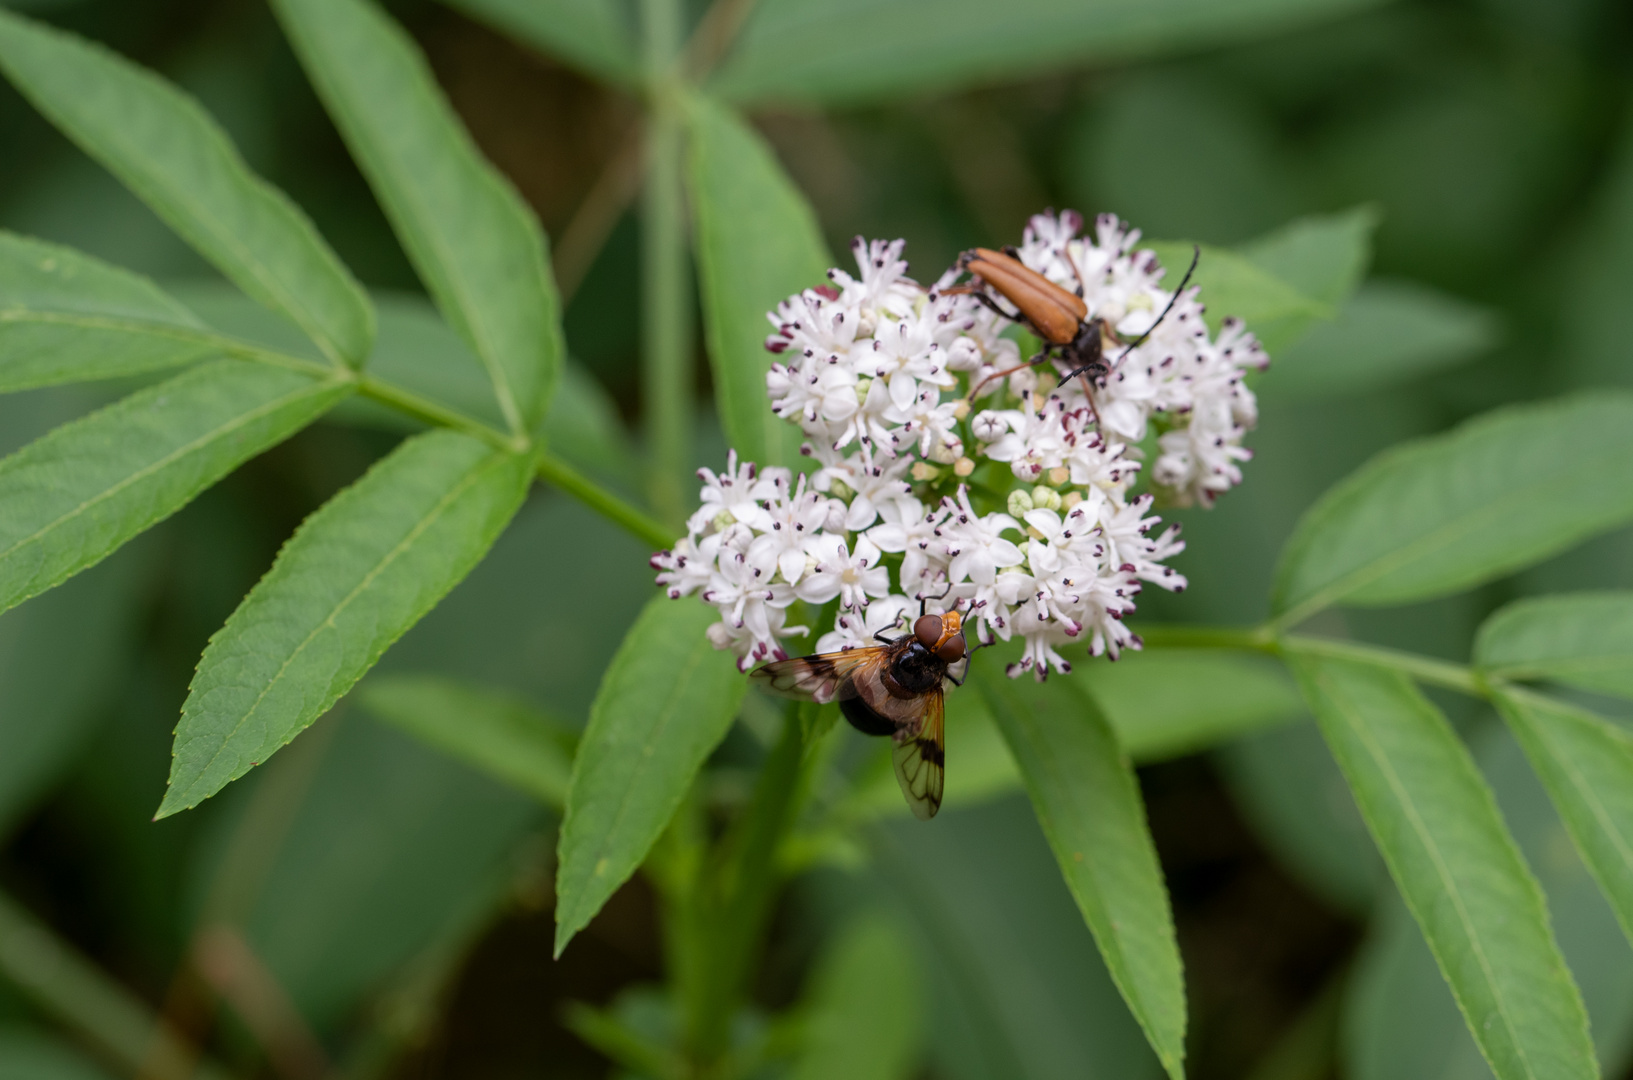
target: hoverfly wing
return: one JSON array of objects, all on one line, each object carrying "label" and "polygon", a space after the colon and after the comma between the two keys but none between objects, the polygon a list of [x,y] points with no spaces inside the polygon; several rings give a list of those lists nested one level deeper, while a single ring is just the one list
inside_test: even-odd
[{"label": "hoverfly wing", "polygon": [[919,820],[928,820],[936,814],[942,803],[944,784],[944,695],[942,689],[938,687],[921,698],[922,710],[915,724],[901,724],[896,733],[892,755],[896,776],[910,809]]},{"label": "hoverfly wing", "polygon": [[884,647],[865,647],[765,663],[755,669],[750,676],[761,688],[781,696],[824,703],[857,695],[854,680],[857,674],[879,664],[885,651]]}]

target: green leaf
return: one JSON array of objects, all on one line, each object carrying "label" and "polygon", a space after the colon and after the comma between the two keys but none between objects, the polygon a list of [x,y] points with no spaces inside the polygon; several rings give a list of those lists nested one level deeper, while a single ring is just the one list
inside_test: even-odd
[{"label": "green leaf", "polygon": [[1338,213],[1312,215],[1300,218],[1237,248],[1237,253],[1309,297],[1326,304],[1338,306],[1352,294],[1359,285],[1371,261],[1373,235],[1382,213],[1369,204]]},{"label": "green leaf", "polygon": [[572,729],[562,721],[545,714],[520,698],[432,675],[377,675],[358,687],[357,699],[368,712],[431,745],[537,798],[546,805],[560,810],[565,804],[572,763]]},{"label": "green leaf", "polygon": [[1633,591],[1608,591],[1528,598],[1513,602],[1492,615],[1481,627],[1475,646],[1475,662],[1489,674],[1505,679],[1545,679],[1596,692],[1633,698]]},{"label": "green leaf", "polygon": [[1124,751],[1137,762],[1159,761],[1192,753],[1296,718],[1306,713],[1301,698],[1280,664],[1256,654],[1209,649],[1154,648],[1124,654],[1116,664],[1095,663],[1074,673],[1102,709]]},{"label": "green leaf", "polygon": [[770,412],[764,379],[775,357],[763,347],[771,328],[766,315],[788,296],[825,283],[832,262],[809,204],[783,171],[768,144],[739,117],[706,97],[692,97],[686,114],[691,142],[689,172],[703,317],[714,378],[716,403],[730,444],[746,459],[765,465],[793,466],[799,464],[799,429]]},{"label": "green leaf", "polygon": [[160,818],[198,804],[269,757],[330,708],[379,658],[381,654],[475,566],[520,506],[531,476],[531,458],[499,452],[466,434],[437,430],[411,439],[307,519],[284,547],[274,565],[211,640],[199,664],[177,731],[169,786],[159,810]]},{"label": "green leaf", "polygon": [[248,168],[223,132],[195,101],[161,79],[101,47],[0,10],[0,67],[20,91],[87,153],[101,162],[205,257],[254,299],[292,318],[333,362],[357,366],[368,353],[374,330],[372,312],[362,290],[297,207]]},{"label": "green leaf", "polygon": [[418,273],[447,318],[484,364],[506,423],[517,434],[531,429],[547,410],[564,354],[557,298],[538,221],[509,183],[482,157],[437,86],[418,48],[402,30],[367,0],[276,0],[273,6],[310,77],[383,206]]},{"label": "green leaf", "polygon": [[984,672],[977,681],[1020,768],[1034,808],[1068,886],[1094,936],[1111,975],[1171,1078],[1182,1078],[1186,1016],[1182,969],[1169,902],[1132,767],[1117,745],[1111,726],[1091,699],[1066,678],[1026,685]]},{"label": "green leaf", "polygon": [[[1484,724],[1470,732],[1470,751],[1496,798],[1504,820],[1542,886],[1561,952],[1587,1006],[1591,1032],[1604,1077],[1625,1077],[1633,1057],[1633,950],[1589,871],[1576,854],[1566,830],[1517,741],[1502,724]],[[1347,1080],[1494,1080],[1490,1070],[1410,913],[1390,889],[1369,922],[1366,938],[1345,981],[1340,1073]]]},{"label": "green leaf", "polygon": [[445,2],[525,43],[532,44],[591,75],[627,85],[636,83],[641,73],[631,31],[618,0],[445,0]]},{"label": "green leaf", "polygon": [[793,1069],[793,1080],[905,1080],[920,1074],[926,1007],[922,974],[896,920],[880,914],[864,916],[838,932],[818,963],[802,1005],[806,1013],[805,1047]]},{"label": "green leaf", "polygon": [[1491,792],[1445,718],[1402,674],[1362,664],[1295,654],[1289,660],[1395,882],[1423,932],[1475,1038],[1499,1080],[1598,1076],[1584,1005],[1551,933],[1542,893],[1504,825]]},{"label": "green leaf", "polygon": [[1283,28],[1309,24],[1374,5],[1378,0],[1255,0],[1226,4],[1211,0],[1020,0],[996,5],[988,0],[832,0],[818,5],[801,0],[760,0],[712,86],[735,101],[813,104],[855,104],[895,100],[902,95],[1036,77],[1089,62],[1194,49],[1210,43],[1253,39]]},{"label": "green leaf", "polygon": [[53,431],[0,462],[0,576],[0,612],[96,563],[143,530],[169,516],[244,461],[306,426],[351,391],[350,381],[322,381],[275,367],[225,360],[198,367]]},{"label": "green leaf", "polygon": [[[1317,321],[1332,318],[1334,311],[1331,305],[1308,295],[1238,252],[1201,244],[1199,261],[1191,282],[1200,287],[1200,299],[1206,308],[1205,319],[1210,329],[1217,333],[1224,318],[1235,317],[1242,320],[1271,354],[1300,337]],[[1139,245],[1155,252],[1166,271],[1163,284],[1176,288],[1194,255],[1191,243],[1156,241]]]},{"label": "green leaf", "polygon": [[1283,552],[1273,595],[1274,608],[1288,626],[1335,602],[1369,605],[1398,604],[1450,594],[1524,567],[1633,517],[1633,394],[1600,392],[1541,404],[1505,408],[1475,419],[1452,431],[1390,448],[1329,491],[1306,513]]},{"label": "green leaf", "polygon": [[679,806],[695,774],[729,728],[748,685],[729,653],[714,650],[705,632],[719,615],[707,605],[657,596],[649,601],[606,671],[576,756],[559,843],[555,952],[556,956],[638,867]]},{"label": "green leaf", "polygon": [[1594,878],[1611,905],[1625,934],[1633,942],[1633,738],[1624,730],[1595,715],[1562,702],[1518,690],[1499,689],[1495,703],[1526,754]]},{"label": "green leaf", "polygon": [[1282,399],[1341,395],[1418,377],[1467,361],[1493,348],[1501,338],[1499,319],[1492,312],[1420,285],[1404,282],[1373,281],[1363,285],[1331,322],[1314,324],[1303,337],[1277,353],[1257,388],[1261,395]]},{"label": "green leaf", "polygon": [[217,352],[193,314],[146,279],[64,247],[0,232],[0,392],[136,374],[190,363]]}]

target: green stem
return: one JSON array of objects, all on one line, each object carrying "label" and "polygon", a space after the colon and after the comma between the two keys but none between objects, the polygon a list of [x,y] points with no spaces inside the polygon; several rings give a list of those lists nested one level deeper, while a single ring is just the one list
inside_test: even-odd
[{"label": "green stem", "polygon": [[1348,659],[1395,669],[1419,681],[1482,698],[1490,697],[1489,689],[1470,667],[1393,649],[1346,641],[1289,635],[1280,639],[1280,651],[1340,659]]},{"label": "green stem", "polygon": [[592,482],[568,463],[546,452],[538,454],[538,474],[541,479],[578,499],[589,507],[656,548],[669,548],[674,544],[676,532]]},{"label": "green stem", "polygon": [[525,453],[531,443],[523,436],[511,436],[472,419],[435,401],[368,374],[363,374],[358,379],[358,394],[391,407],[433,426],[450,428],[473,436],[509,453]]},{"label": "green stem", "polygon": [[1162,647],[1192,647],[1255,650],[1277,655],[1287,652],[1354,660],[1398,670],[1422,682],[1458,691],[1475,697],[1490,698],[1491,691],[1484,678],[1468,666],[1390,648],[1337,639],[1277,634],[1274,623],[1248,628],[1174,625],[1141,627],[1141,636],[1147,644]]},{"label": "green stem", "polygon": [[1146,644],[1159,647],[1240,649],[1262,651],[1274,651],[1275,639],[1268,627],[1247,628],[1182,625],[1139,626],[1140,637]]},{"label": "green stem", "polygon": [[682,10],[679,0],[642,0],[650,115],[645,182],[642,197],[642,372],[652,503],[664,520],[677,525],[683,516],[684,484],[692,456],[693,383],[691,287],[682,180],[683,134],[679,97],[674,81],[682,42]]},{"label": "green stem", "polygon": [[221,1080],[226,1075],[206,1061],[138,999],[60,939],[13,900],[0,893],[0,970],[46,1011],[93,1042],[131,1074],[163,1080]]}]

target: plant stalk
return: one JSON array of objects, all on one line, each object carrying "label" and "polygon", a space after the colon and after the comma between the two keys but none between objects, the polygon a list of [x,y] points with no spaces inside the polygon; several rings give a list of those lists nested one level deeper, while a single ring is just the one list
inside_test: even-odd
[{"label": "plant stalk", "polygon": [[693,387],[695,382],[690,268],[686,234],[683,165],[684,140],[677,75],[683,36],[681,0],[642,0],[649,115],[647,130],[645,183],[642,194],[642,369],[651,502],[661,519],[676,527],[684,519],[684,477],[689,473],[692,456]]}]

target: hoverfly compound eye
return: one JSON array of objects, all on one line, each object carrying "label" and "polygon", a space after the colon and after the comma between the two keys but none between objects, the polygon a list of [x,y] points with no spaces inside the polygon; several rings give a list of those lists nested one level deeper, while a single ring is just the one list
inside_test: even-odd
[{"label": "hoverfly compound eye", "polygon": [[967,644],[964,635],[961,631],[950,636],[935,649],[936,654],[944,663],[953,664],[965,657]]},{"label": "hoverfly compound eye", "polygon": [[918,642],[926,649],[934,650],[942,638],[943,622],[941,616],[934,614],[926,614],[917,619],[914,624],[913,633]]}]

